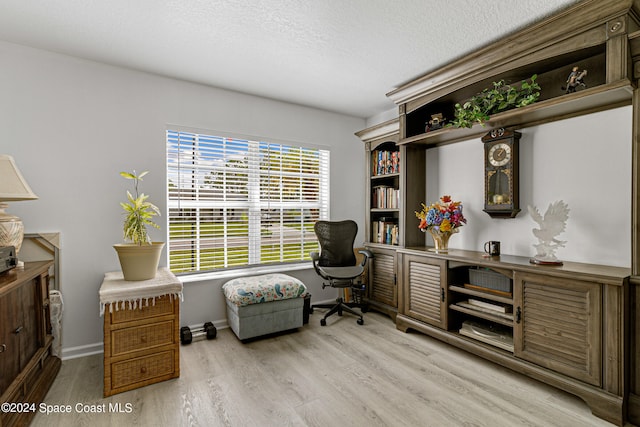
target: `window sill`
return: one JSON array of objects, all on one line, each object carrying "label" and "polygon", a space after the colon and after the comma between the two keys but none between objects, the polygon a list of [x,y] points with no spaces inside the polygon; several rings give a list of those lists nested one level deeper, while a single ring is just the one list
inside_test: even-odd
[{"label": "window sill", "polygon": [[300,262],[302,263],[283,264],[268,266],[259,266],[208,272],[204,273],[190,273],[182,275],[178,275],[178,277],[183,283],[200,282],[221,279],[227,279],[273,273],[279,273],[289,271],[294,271],[312,269],[313,265],[312,262]]}]

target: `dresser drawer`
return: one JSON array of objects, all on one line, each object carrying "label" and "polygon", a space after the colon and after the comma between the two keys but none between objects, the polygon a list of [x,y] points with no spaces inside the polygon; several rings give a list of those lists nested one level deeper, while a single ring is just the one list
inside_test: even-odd
[{"label": "dresser drawer", "polygon": [[169,320],[148,325],[121,329],[111,331],[111,356],[115,356],[134,351],[156,347],[174,343],[175,321]]},{"label": "dresser drawer", "polygon": [[174,314],[175,311],[174,304],[177,298],[166,295],[155,298],[155,305],[152,297],[150,298],[147,306],[145,301],[143,301],[143,306],[135,309],[128,309],[128,302],[126,309],[122,309],[116,310],[114,306],[112,310],[107,309],[105,315],[109,315],[111,319],[111,324],[116,324],[131,321],[156,317],[161,316]]},{"label": "dresser drawer", "polygon": [[151,355],[132,359],[112,364],[111,375],[111,388],[116,389],[138,383],[151,380],[157,377],[167,376],[169,378],[176,373],[174,363],[174,350],[168,350]]}]

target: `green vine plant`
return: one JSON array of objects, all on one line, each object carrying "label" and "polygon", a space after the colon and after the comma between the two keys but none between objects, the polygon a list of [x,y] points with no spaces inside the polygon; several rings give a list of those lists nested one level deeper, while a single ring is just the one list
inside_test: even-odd
[{"label": "green vine plant", "polygon": [[149,196],[138,192],[138,184],[149,171],[145,171],[137,175],[134,169],[133,173],[125,172],[120,172],[120,175],[126,179],[134,180],[134,187],[135,197],[131,192],[127,190],[128,203],[122,202],[120,203],[126,214],[123,227],[125,241],[126,240],[130,241],[137,245],[148,244],[152,243],[147,231],[147,226],[151,226],[158,229],[160,228],[157,224],[153,222],[153,218],[160,215],[160,209],[153,204],[147,201]]},{"label": "green vine plant", "polygon": [[529,80],[523,80],[519,86],[507,85],[503,79],[497,82],[493,82],[493,88],[488,88],[477,94],[468,101],[462,104],[458,103],[455,104],[455,117],[449,125],[462,128],[470,128],[477,123],[483,126],[486,121],[488,121],[491,115],[500,112],[529,105],[537,101],[540,95],[540,87],[536,81],[538,74],[534,74]]}]

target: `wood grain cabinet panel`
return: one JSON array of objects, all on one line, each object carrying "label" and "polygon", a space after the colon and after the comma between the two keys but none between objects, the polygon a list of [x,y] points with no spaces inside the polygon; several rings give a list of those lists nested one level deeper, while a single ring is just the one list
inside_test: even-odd
[{"label": "wood grain cabinet panel", "polygon": [[398,307],[398,293],[396,277],[396,249],[386,249],[375,247],[367,247],[375,255],[369,262],[369,272],[367,290],[367,302],[370,308],[384,313],[395,319]]},{"label": "wood grain cabinet panel", "polygon": [[415,319],[446,329],[447,307],[445,286],[446,282],[445,261],[419,256],[404,254],[402,264],[402,278],[405,297],[403,314]]},{"label": "wood grain cabinet panel", "polygon": [[373,277],[371,283],[371,299],[397,308],[397,293],[395,281],[395,255],[377,253],[375,259],[373,266]]},{"label": "wood grain cabinet panel", "polygon": [[[25,403],[40,404],[60,369],[61,360],[51,354],[52,338],[49,315],[48,271],[52,262],[25,263],[24,267],[14,269],[0,275],[0,403]],[[28,425],[35,412],[31,411],[21,412],[0,412],[0,427],[6,427],[20,425]]]},{"label": "wood grain cabinet panel", "polygon": [[514,330],[515,355],[544,367],[594,385],[601,386],[602,358],[602,293],[600,284],[591,282],[531,274],[515,273],[514,304],[517,315]]},{"label": "wood grain cabinet panel", "polygon": [[18,292],[14,290],[0,299],[0,372],[3,372],[0,376],[0,394],[4,393],[20,370],[19,339],[13,332],[15,328],[18,306]]}]

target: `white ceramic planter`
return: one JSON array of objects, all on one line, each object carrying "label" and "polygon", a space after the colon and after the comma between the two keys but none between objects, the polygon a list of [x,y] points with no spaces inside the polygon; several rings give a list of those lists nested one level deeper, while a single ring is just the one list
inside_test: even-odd
[{"label": "white ceramic planter", "polygon": [[118,255],[125,280],[132,281],[136,281],[152,279],[155,277],[163,247],[165,246],[165,242],[152,242],[152,245],[120,244],[115,244],[114,247]]}]

